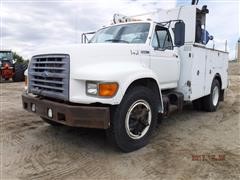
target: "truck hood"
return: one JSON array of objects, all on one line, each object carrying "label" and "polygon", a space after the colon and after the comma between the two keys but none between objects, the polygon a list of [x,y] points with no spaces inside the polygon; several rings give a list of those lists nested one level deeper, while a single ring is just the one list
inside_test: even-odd
[{"label": "truck hood", "polygon": [[144,44],[135,44],[115,43],[91,43],[87,44],[72,44],[61,46],[54,46],[45,48],[35,51],[33,55],[46,54],[68,54],[72,56],[78,55],[78,60],[81,60],[82,57],[95,58],[99,58],[99,56],[117,57],[116,56],[117,54],[126,55],[130,55],[131,51],[140,50],[140,49],[144,50],[148,47]]},{"label": "truck hood", "polygon": [[77,78],[81,77],[88,76],[93,73],[96,75],[101,72],[106,74],[109,71],[123,70],[125,68],[131,68],[137,65],[141,67],[144,63],[141,61],[143,57],[149,56],[149,54],[143,54],[140,52],[148,50],[146,44],[133,44],[111,43],[93,43],[91,44],[75,44],[71,45],[59,46],[41,50],[35,53],[35,55],[44,54],[66,54],[70,55],[70,70],[72,78]]}]

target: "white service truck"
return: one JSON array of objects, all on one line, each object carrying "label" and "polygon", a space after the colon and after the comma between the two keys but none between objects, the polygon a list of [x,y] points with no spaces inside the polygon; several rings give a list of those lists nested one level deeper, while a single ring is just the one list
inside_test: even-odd
[{"label": "white service truck", "polygon": [[146,145],[151,137],[159,116],[167,114],[170,105],[176,105],[180,111],[185,103],[192,102],[194,107],[199,110],[216,111],[220,102],[224,100],[224,92],[228,84],[228,52],[206,47],[207,41],[212,38],[206,30],[205,24],[208,11],[206,6],[200,7],[193,5],[168,10],[160,13],[159,22],[149,20],[143,21],[115,15],[114,23],[97,31],[88,43],[71,45],[49,48],[40,51],[32,56],[28,69],[28,79],[27,89],[22,96],[23,108],[38,115],[45,121],[52,125],[64,124],[70,126],[105,129],[109,138],[123,151],[128,152],[138,149]]}]

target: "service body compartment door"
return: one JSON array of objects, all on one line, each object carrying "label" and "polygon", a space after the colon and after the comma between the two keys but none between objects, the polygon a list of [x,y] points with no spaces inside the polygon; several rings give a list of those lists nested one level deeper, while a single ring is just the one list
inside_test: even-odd
[{"label": "service body compartment door", "polygon": [[191,90],[192,88],[191,100],[197,99],[198,98],[204,96],[205,82],[205,78],[206,70],[205,72],[206,66],[206,57],[207,59],[206,53],[206,49],[203,48],[193,47],[192,52],[192,69],[189,71],[192,71],[191,76],[192,76],[191,81]]},{"label": "service body compartment door", "polygon": [[227,81],[228,73],[227,75],[228,67],[228,53],[224,52],[217,51],[211,50],[207,50],[206,53],[207,54],[206,69],[205,90],[205,95],[206,95],[210,94],[211,86],[213,80],[216,74],[218,74],[221,78],[221,83],[222,87],[220,88],[225,89],[227,86]]}]

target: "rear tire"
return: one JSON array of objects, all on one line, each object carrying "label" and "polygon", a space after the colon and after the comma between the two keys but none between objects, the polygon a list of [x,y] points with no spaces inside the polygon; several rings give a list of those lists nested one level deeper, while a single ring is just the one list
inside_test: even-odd
[{"label": "rear tire", "polygon": [[127,92],[123,98],[122,102],[117,107],[113,107],[111,117],[111,124],[109,129],[107,129],[107,134],[111,141],[124,152],[130,152],[138,149],[144,146],[148,143],[157,123],[158,112],[157,105],[157,99],[153,92],[149,89],[145,87],[137,86],[139,87],[134,87]]},{"label": "rear tire", "polygon": [[210,95],[204,97],[203,100],[203,106],[204,110],[209,112],[213,112],[217,110],[219,104],[220,94],[220,89],[221,89],[219,81],[216,79],[214,79],[212,83]]},{"label": "rear tire", "polygon": [[43,117],[40,118],[47,123],[52,126],[61,126],[62,124],[56,122]]},{"label": "rear tire", "polygon": [[23,65],[19,63],[15,63],[14,66],[15,73],[13,77],[13,81],[15,82],[19,82],[24,81],[25,77],[24,76],[24,70],[25,72],[24,67]]}]

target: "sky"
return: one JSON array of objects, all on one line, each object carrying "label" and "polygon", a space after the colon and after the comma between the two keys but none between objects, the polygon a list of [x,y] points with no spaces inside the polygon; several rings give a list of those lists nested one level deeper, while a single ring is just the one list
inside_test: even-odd
[{"label": "sky", "polygon": [[[168,9],[183,5],[190,5],[192,0],[97,0],[24,0],[0,0],[0,16],[1,20],[0,35],[0,48],[11,49],[26,58],[29,58],[33,51],[39,48],[51,46],[76,43],[80,43],[81,35],[82,32],[94,31],[102,27],[110,24],[114,13],[119,13],[130,16],[132,15],[145,13],[154,11],[158,9]],[[214,37],[216,43],[223,44],[227,39],[228,49],[230,53],[230,59],[235,58],[235,53],[236,43],[240,36],[239,34],[240,26],[240,0],[199,0],[199,5],[208,5],[210,12],[207,16],[207,29]]]}]

